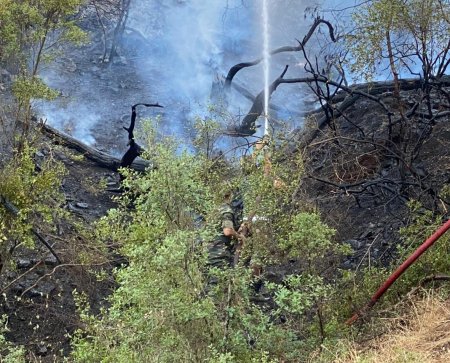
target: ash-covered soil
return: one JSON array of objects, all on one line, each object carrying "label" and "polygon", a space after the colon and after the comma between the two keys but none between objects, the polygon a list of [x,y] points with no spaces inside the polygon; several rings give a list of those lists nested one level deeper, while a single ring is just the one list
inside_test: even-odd
[{"label": "ash-covered soil", "polygon": [[[370,101],[361,99],[346,112],[346,118],[339,118],[334,129],[326,129],[304,152],[305,175],[296,197],[303,202],[302,208],[318,210],[329,225],[337,230],[336,243],[348,242],[355,252],[341,262],[343,268],[357,269],[366,264],[386,264],[394,257],[396,245],[400,243],[399,228],[410,224],[411,218],[407,204],[408,200],[416,199],[422,202],[425,208],[441,215],[448,214],[449,202],[437,197],[440,190],[450,182],[450,129],[448,117],[437,119],[417,158],[408,163],[414,170],[406,168],[391,153],[397,146],[386,143],[386,117],[383,110]],[[166,109],[139,109],[139,118],[159,115],[164,119],[162,133],[173,134],[174,128],[187,137],[189,133],[169,121],[184,119],[192,111],[175,105],[178,101],[167,90],[157,88],[142,79],[157,78],[160,66],[145,57],[147,51],[141,54],[142,40],[130,32],[127,45],[111,63],[100,63],[101,51],[99,33],[92,44],[68,53],[54,64],[55,68],[43,73],[47,80],[62,92],[57,104],[38,104],[41,115],[62,130],[91,145],[120,157],[126,149],[127,135],[121,126],[128,125],[131,105],[140,102],[161,102]],[[80,325],[73,296],[74,290],[85,293],[96,311],[107,303],[105,299],[115,286],[110,275],[98,282],[89,271],[92,261],[85,265],[80,261],[79,254],[94,255],[98,252],[87,249],[83,239],[71,225],[62,222],[55,234],[47,237],[63,263],[59,264],[46,248],[38,243],[35,250],[17,249],[13,257],[13,266],[1,276],[0,285],[3,296],[0,312],[8,317],[8,339],[27,348],[30,361],[54,362],[70,351],[69,337]],[[60,147],[55,150],[57,158],[66,164],[68,172],[63,184],[63,191],[66,197],[65,207],[74,219],[85,225],[90,225],[114,205],[112,189],[117,187],[118,175],[85,159],[80,159],[75,152]],[[108,271],[124,262],[114,252],[114,246],[106,246],[106,251],[99,254],[98,266]],[[287,266],[274,266],[270,268],[271,279],[279,281],[285,274],[302,270],[301,262],[293,261]],[[86,90],[91,96],[89,107],[77,102],[86,96]],[[392,94],[382,95],[384,102],[394,104]],[[46,158],[46,149],[41,149],[35,159]],[[148,77],[142,77],[135,69],[145,69]],[[403,94],[405,99],[415,98],[414,92]],[[412,139],[421,134],[418,128],[413,132]]]},{"label": "ash-covered soil", "polygon": [[[431,211],[444,219],[449,217],[450,200],[443,190],[450,184],[450,125],[448,116],[439,118],[432,122],[420,118],[412,120],[408,139],[388,141],[388,118],[383,109],[370,100],[360,99],[346,113],[346,117],[339,118],[334,129],[329,128],[309,145],[305,154],[306,164],[303,197],[318,209],[328,224],[337,229],[337,240],[351,244],[354,254],[344,261],[343,268],[358,269],[365,265],[371,264],[386,265],[395,257],[397,246],[401,241],[399,229],[407,226],[412,222],[411,209],[407,204],[411,201],[418,201],[421,205],[419,212]],[[419,97],[416,91],[402,93],[405,104],[414,104],[415,97]],[[386,92],[381,99],[387,104],[395,105],[395,100],[391,92]],[[442,100],[437,96],[433,101],[433,107],[439,109]],[[408,156],[416,145],[420,145],[414,158]],[[419,140],[426,132],[430,132],[421,145]]]},{"label": "ash-covered soil", "polygon": [[[402,167],[386,148],[382,141],[386,137],[385,118],[382,110],[363,98],[348,110],[349,120],[340,119],[335,129],[325,130],[304,152],[305,174],[296,196],[303,204],[302,209],[318,210],[329,225],[337,230],[336,243],[348,242],[355,252],[340,262],[342,268],[357,269],[370,263],[385,265],[394,257],[397,243],[401,243],[398,232],[400,227],[408,225],[411,221],[407,200],[417,199],[423,203],[423,208],[433,210],[436,214],[445,215],[450,207],[447,200],[438,197],[439,191],[450,182],[450,130],[448,118],[439,118],[433,127],[418,156],[411,164],[414,171]],[[26,346],[31,361],[53,362],[70,351],[69,337],[80,324],[72,294],[73,290],[85,293],[96,311],[107,303],[105,299],[115,286],[111,274],[99,282],[87,271],[101,267],[108,271],[124,262],[114,251],[114,246],[107,246],[92,267],[80,263],[80,254],[95,255],[98,251],[88,250],[82,236],[68,224],[62,222],[56,234],[46,236],[64,263],[59,265],[46,248],[38,243],[35,250],[17,249],[13,257],[14,266],[2,276],[1,287],[4,298],[1,309],[8,317],[8,337],[12,342]],[[85,225],[90,225],[114,206],[113,196],[117,187],[118,175],[80,156],[75,152],[59,146],[52,152],[67,166],[68,174],[63,181],[63,191],[66,197],[65,207],[76,220]],[[267,279],[280,282],[284,275],[302,270],[301,261],[290,261],[289,266],[271,266],[266,272]],[[41,149],[36,155],[36,161],[46,157],[47,149]],[[392,101],[390,93],[384,96],[386,102]],[[366,137],[361,138],[361,129]]]},{"label": "ash-covered soil", "polygon": [[[96,312],[106,304],[106,299],[114,287],[114,282],[111,276],[112,268],[119,266],[124,262],[110,246],[98,246],[98,250],[87,241],[88,235],[80,234],[77,224],[89,229],[94,221],[105,214],[115,204],[112,198],[116,193],[105,191],[109,188],[114,189],[117,185],[117,175],[109,170],[103,169],[73,152],[57,146],[52,152],[54,157],[64,163],[68,172],[63,181],[62,190],[66,198],[64,207],[70,214],[70,219],[58,221],[56,231],[51,233],[42,232],[42,235],[53,248],[62,263],[41,243],[37,241],[34,249],[18,248],[13,253],[11,266],[4,270],[0,279],[0,289],[3,296],[0,313],[7,316],[7,339],[15,344],[24,346],[27,351],[27,357],[30,362],[50,362],[61,361],[70,350],[70,337],[81,325],[74,298],[73,292],[86,295],[87,300]],[[47,156],[47,148],[42,148],[36,154],[36,163]],[[101,279],[96,279],[95,273],[102,270],[110,273]]]}]

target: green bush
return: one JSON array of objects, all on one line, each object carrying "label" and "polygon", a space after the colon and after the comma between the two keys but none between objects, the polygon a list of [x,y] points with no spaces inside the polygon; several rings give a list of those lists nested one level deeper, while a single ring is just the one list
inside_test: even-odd
[{"label": "green bush", "polygon": [[[8,250],[13,246],[25,245],[31,248],[34,244],[34,237],[32,231],[33,225],[38,225],[42,228],[51,230],[55,228],[56,221],[66,213],[62,208],[64,197],[60,190],[61,183],[65,170],[62,164],[57,162],[50,156],[40,164],[40,171],[36,172],[36,166],[33,157],[35,150],[25,144],[24,151],[12,159],[0,170],[0,195],[3,201],[0,205],[0,240],[2,244],[2,254],[1,258],[4,264],[9,259]],[[13,207],[15,211],[8,209],[5,203]]]},{"label": "green bush", "polygon": [[[86,328],[78,331],[72,340],[74,349],[72,357],[76,362],[175,362],[219,361],[224,362],[266,362],[307,360],[307,353],[319,344],[323,338],[316,328],[317,320],[310,318],[315,315],[319,302],[326,302],[333,288],[318,274],[288,275],[283,283],[268,285],[274,296],[275,310],[252,303],[252,270],[243,263],[236,269],[212,270],[218,283],[207,289],[205,244],[217,233],[213,216],[220,200],[220,192],[231,185],[239,185],[244,196],[247,211],[257,207],[258,214],[265,222],[265,229],[258,225],[248,243],[265,240],[269,245],[258,250],[263,262],[279,260],[263,254],[272,252],[281,257],[285,252],[277,245],[283,238],[289,241],[291,250],[308,250],[310,241],[300,234],[301,227],[318,243],[310,259],[311,265],[321,259],[317,248],[329,247],[329,254],[337,251],[330,239],[334,232],[321,223],[318,215],[300,214],[290,204],[295,181],[286,182],[283,188],[275,188],[272,178],[263,176],[260,168],[244,173],[235,165],[224,163],[219,167],[208,159],[177,150],[177,142],[169,139],[157,142],[155,134],[150,127],[147,131],[149,153],[153,166],[143,176],[125,170],[127,192],[118,199],[119,207],[110,211],[97,225],[99,239],[120,244],[120,251],[128,260],[127,265],[115,271],[115,276],[118,286],[109,300],[110,307],[96,317],[81,303]],[[308,332],[316,334],[313,339],[306,341],[300,337]],[[264,198],[262,204],[255,203],[255,196],[263,194]],[[284,231],[282,225],[297,226],[291,231]],[[206,216],[205,220],[199,224],[199,216]],[[278,170],[276,175],[280,177],[284,174]]]}]

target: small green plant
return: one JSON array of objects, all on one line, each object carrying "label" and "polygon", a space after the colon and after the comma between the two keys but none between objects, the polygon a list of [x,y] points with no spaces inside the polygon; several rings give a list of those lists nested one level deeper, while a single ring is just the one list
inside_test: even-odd
[{"label": "small green plant", "polygon": [[11,343],[7,341],[4,334],[8,331],[6,316],[2,316],[0,320],[0,361],[6,363],[26,363],[25,356],[25,351],[23,347],[19,346],[15,346]]},{"label": "small green plant", "polygon": [[38,225],[42,228],[51,230],[55,228],[55,221],[67,213],[61,208],[64,200],[60,190],[61,181],[65,171],[63,165],[50,158],[41,163],[39,173],[35,169],[35,163],[33,157],[35,150],[25,144],[23,152],[12,159],[0,170],[0,194],[2,202],[0,206],[0,238],[3,252],[1,258],[3,263],[8,262],[10,251],[22,244],[32,248],[34,244],[34,237],[32,231],[33,225]]},{"label": "small green plant", "polygon": [[196,131],[196,136],[193,143],[197,149],[199,153],[203,155],[207,158],[211,158],[214,154],[215,149],[217,141],[221,133],[221,127],[220,123],[214,120],[208,118],[204,119],[197,117],[194,124],[194,128]]}]

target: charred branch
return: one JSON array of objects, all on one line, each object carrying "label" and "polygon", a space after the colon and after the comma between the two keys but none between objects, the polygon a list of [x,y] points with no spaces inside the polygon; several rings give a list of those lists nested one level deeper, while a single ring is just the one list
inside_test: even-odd
[{"label": "charred branch", "polygon": [[[230,86],[234,77],[241,69],[257,65],[263,61],[263,58],[257,58],[259,59],[249,62],[245,62],[234,65],[229,71],[225,80],[225,89],[229,89]],[[299,46],[294,47],[290,46],[286,46],[279,48],[276,49],[270,52],[269,55],[272,55],[284,52],[295,52],[300,51],[302,50],[302,46],[300,43]]]},{"label": "charred branch", "polygon": [[[241,85],[240,86],[237,82],[233,82],[232,87],[244,97],[248,100],[253,103],[255,102],[256,98],[251,92]],[[290,114],[294,114],[299,116],[302,117],[309,113],[307,112],[303,112],[296,110],[289,109],[278,106],[272,103],[269,103],[269,109],[273,110],[277,112],[281,111],[285,111],[287,110]]]},{"label": "charred branch", "polygon": [[[258,94],[258,95],[253,103],[252,107],[242,121],[241,125],[235,130],[237,136],[247,135],[251,135],[255,133],[255,123],[258,117],[263,113],[264,109],[265,89]],[[288,65],[286,65],[285,68],[279,77],[270,85],[268,91],[270,99],[271,95],[283,81],[283,78],[288,69]]]},{"label": "charred branch", "polygon": [[[269,54],[270,56],[281,53],[286,52],[297,52],[302,50],[309,40],[315,31],[318,26],[323,23],[328,27],[330,37],[334,43],[336,39],[334,35],[334,29],[330,22],[327,21],[319,17],[316,18],[309,31],[302,40],[301,42],[297,40],[299,44],[298,46],[284,46],[271,51]],[[259,58],[249,62],[245,62],[237,64],[230,69],[227,75],[225,82],[225,89],[229,89],[229,88],[234,77],[241,69],[257,65],[258,64],[263,61],[263,58]]]},{"label": "charred branch", "polygon": [[131,118],[130,125],[128,128],[124,126],[123,128],[128,132],[128,144],[129,148],[123,156],[120,162],[120,167],[122,168],[129,167],[133,164],[134,160],[144,152],[144,150],[141,146],[137,144],[134,138],[134,131],[137,114],[136,109],[137,106],[154,107],[158,107],[162,108],[162,106],[157,103],[155,104],[151,104],[139,103],[132,106]]},{"label": "charred branch", "polygon": [[[334,110],[333,115],[338,118],[345,110],[355,103],[360,96],[363,96],[379,104],[385,111],[388,116],[392,116],[392,111],[388,108],[380,98],[359,89],[355,89],[334,81],[330,80],[326,77],[321,75],[317,75],[314,77],[310,77],[287,79],[283,79],[288,67],[287,65],[282,74],[269,86],[269,98],[280,84],[301,83],[322,83],[343,90],[347,95],[342,104]],[[243,120],[240,126],[236,131],[236,134],[241,135],[250,135],[255,133],[255,123],[257,119],[262,113],[264,109],[264,91],[262,91],[257,96],[250,110]],[[319,119],[318,124],[318,129],[321,129],[330,121],[326,114],[324,118]],[[317,132],[312,135],[311,141],[317,136]]]}]

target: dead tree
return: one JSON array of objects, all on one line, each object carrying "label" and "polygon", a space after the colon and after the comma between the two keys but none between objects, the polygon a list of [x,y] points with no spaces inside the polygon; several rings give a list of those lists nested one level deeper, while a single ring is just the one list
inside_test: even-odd
[{"label": "dead tree", "polygon": [[[249,111],[242,121],[240,126],[238,127],[230,133],[236,136],[240,136],[244,135],[246,136],[254,134],[256,130],[255,127],[255,123],[258,117],[262,114],[264,107],[265,90],[262,90],[255,99]],[[328,28],[330,37],[334,43],[336,40],[333,27],[329,22],[319,17],[317,17],[307,34],[302,41],[298,41],[299,45],[294,47],[288,46],[278,48],[268,53],[272,55],[284,52],[300,51],[304,51],[304,47],[320,24],[326,24]],[[259,58],[256,60],[238,64],[232,67],[229,71],[225,81],[225,90],[228,90],[234,77],[241,69],[259,64],[264,58]],[[270,86],[268,91],[269,95],[268,96],[269,98],[279,85],[283,82],[283,78],[289,66],[286,66],[283,72]]]},{"label": "dead tree", "polygon": [[[135,123],[137,115],[136,108],[137,106],[154,107],[164,107],[157,103],[155,104],[151,104],[139,103],[132,106],[131,119],[130,125],[128,128],[124,126],[123,128],[128,132],[128,144],[129,148],[128,149],[123,156],[120,163],[120,168],[125,168],[131,166],[135,159],[142,154],[144,150],[141,146],[137,144],[134,138],[134,133]],[[121,175],[121,181],[123,178],[122,173]]]},{"label": "dead tree", "polygon": [[[103,52],[101,61],[107,63],[107,62],[111,63],[117,54],[117,48],[126,26],[128,19],[131,0],[92,0],[87,4],[94,8],[102,33]],[[113,28],[109,25],[114,23]]]},{"label": "dead tree", "polygon": [[114,57],[117,53],[117,46],[120,39],[124,31],[126,24],[128,20],[129,10],[131,0],[122,0],[120,4],[119,15],[116,26],[113,33],[113,37],[108,61],[111,63]]},{"label": "dead tree", "polygon": [[[327,21],[319,17],[315,19],[315,20],[307,34],[301,42],[297,40],[299,44],[298,46],[287,46],[281,47],[271,51],[269,54],[270,56],[281,53],[286,52],[294,52],[301,51],[309,40],[318,26],[323,23],[327,25],[329,30],[330,37],[334,43],[336,40],[334,33],[334,30],[330,22]],[[259,58],[253,61],[240,63],[230,68],[230,69],[225,80],[225,89],[228,90],[234,77],[241,69],[257,65],[258,64],[263,61],[264,58]]]},{"label": "dead tree", "polygon": [[[247,136],[252,134],[256,131],[255,127],[255,123],[258,117],[263,113],[264,109],[265,90],[262,90],[255,99],[251,108],[247,114],[242,121],[240,126],[233,131],[239,136]],[[269,96],[273,93],[282,82],[284,76],[288,69],[288,65],[286,65],[285,68],[279,77],[270,85],[268,90]]]}]

